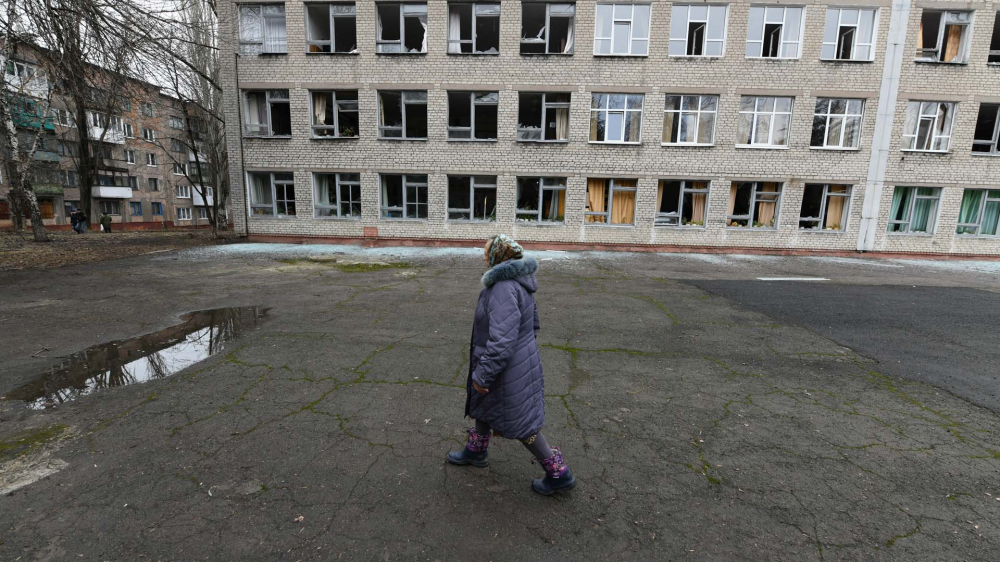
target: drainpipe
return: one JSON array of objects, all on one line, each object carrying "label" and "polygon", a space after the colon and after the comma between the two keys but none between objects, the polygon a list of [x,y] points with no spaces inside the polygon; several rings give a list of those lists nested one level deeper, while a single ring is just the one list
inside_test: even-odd
[{"label": "drainpipe", "polygon": [[893,0],[886,44],[886,53],[879,95],[879,101],[872,144],[870,161],[862,209],[862,216],[857,246],[859,252],[873,251],[878,227],[878,215],[892,141],[892,134],[896,107],[898,98],[902,65],[905,55],[906,35],[912,0]]},{"label": "drainpipe", "polygon": [[[249,195],[245,180],[246,178],[244,167],[245,161],[244,144],[242,141],[243,126],[242,107],[242,97],[239,85],[239,73],[238,68],[239,56],[238,47],[234,49],[234,62],[235,82],[236,88],[238,121],[237,123],[238,133],[236,137],[240,147],[240,167],[241,173],[240,188],[243,192],[243,203],[245,232],[245,236],[249,236],[249,208],[248,197]],[[231,185],[231,192],[233,191]]]}]

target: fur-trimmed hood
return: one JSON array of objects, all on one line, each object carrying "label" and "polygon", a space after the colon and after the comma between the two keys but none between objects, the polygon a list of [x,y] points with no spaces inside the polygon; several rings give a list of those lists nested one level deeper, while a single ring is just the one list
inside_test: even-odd
[{"label": "fur-trimmed hood", "polygon": [[531,257],[524,257],[524,258],[505,261],[493,267],[484,273],[481,280],[484,287],[490,287],[500,281],[507,280],[517,280],[529,293],[533,293],[537,291],[537,283],[535,275],[538,269],[538,264],[537,260]]}]

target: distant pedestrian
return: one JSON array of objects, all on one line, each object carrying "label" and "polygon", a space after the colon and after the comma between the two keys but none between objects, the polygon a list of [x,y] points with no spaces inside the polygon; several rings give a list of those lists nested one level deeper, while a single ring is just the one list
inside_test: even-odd
[{"label": "distant pedestrian", "polygon": [[105,233],[111,233],[112,219],[110,215],[105,212],[100,218],[100,223]]},{"label": "distant pedestrian", "polygon": [[74,230],[79,234],[85,234],[89,217],[80,209],[76,209],[71,216],[71,220]]},{"label": "distant pedestrian", "polygon": [[69,217],[72,229],[75,233],[80,234],[79,226],[79,222],[78,210],[74,210],[70,212]]},{"label": "distant pedestrian", "polygon": [[490,269],[482,276],[482,288],[474,315],[465,414],[475,420],[475,427],[468,430],[469,436],[464,450],[450,452],[446,458],[450,464],[484,467],[488,465],[488,447],[491,431],[502,437],[519,440],[540,462],[546,473],[545,478],[533,480],[533,490],[543,496],[574,488],[575,479],[558,449],[550,447],[541,431],[544,421],[543,371],[535,334],[540,328],[538,311],[535,303],[537,260],[523,256],[523,248],[507,235],[498,235],[488,241],[485,247],[485,260]]}]

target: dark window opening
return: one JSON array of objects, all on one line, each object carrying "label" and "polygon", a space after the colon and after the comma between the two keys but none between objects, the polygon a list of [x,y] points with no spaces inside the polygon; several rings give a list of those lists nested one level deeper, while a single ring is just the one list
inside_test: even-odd
[{"label": "dark window opening", "polygon": [[838,35],[838,41],[836,53],[836,59],[849,60],[852,58],[852,49],[853,49],[855,33],[857,29],[855,26],[844,26],[840,28]]},{"label": "dark window opening", "polygon": [[352,17],[335,17],[333,23],[335,40],[334,41],[334,48],[335,52],[351,52],[357,50],[356,25],[356,20]]},{"label": "dark window opening", "polygon": [[481,16],[476,18],[476,37],[475,52],[480,53],[498,53],[500,44],[499,17],[485,17]]},{"label": "dark window opening", "polygon": [[418,17],[414,16],[406,16],[404,19],[404,50],[411,52],[424,52],[423,46],[425,34],[425,30],[424,25]]},{"label": "dark window opening", "polygon": [[820,216],[822,206],[823,194],[823,185],[806,185],[804,190],[800,215],[801,219],[799,223],[814,222],[806,219],[814,219],[818,223]]},{"label": "dark window opening", "polygon": [[427,135],[427,104],[406,104],[406,129],[405,136],[409,138],[425,138]]},{"label": "dark window opening", "polygon": [[540,140],[542,129],[542,112],[543,94],[537,93],[521,93],[520,98],[518,120],[519,140]]},{"label": "dark window opening", "polygon": [[400,8],[400,4],[376,4],[380,31],[380,35],[379,39],[383,41],[399,41],[401,37],[400,20],[399,12]]},{"label": "dark window opening", "polygon": [[475,123],[474,130],[476,139],[497,139],[498,117],[498,105],[474,105],[475,117]]},{"label": "dark window opening", "polygon": [[703,55],[704,42],[706,26],[706,22],[692,22],[688,24],[687,47],[687,55],[692,56],[699,56]]},{"label": "dark window opening", "polygon": [[753,182],[744,182],[738,184],[735,191],[733,209],[730,215],[745,217],[743,218],[730,219],[727,226],[749,226],[750,205],[754,187]]},{"label": "dark window opening", "polygon": [[276,136],[291,136],[291,125],[290,104],[286,103],[275,103],[271,105],[271,118],[272,134]]},{"label": "dark window opening", "polygon": [[771,58],[776,58],[779,56],[780,42],[782,28],[782,24],[765,24],[764,29],[764,33],[762,53],[762,57]]},{"label": "dark window opening", "polygon": [[988,57],[988,62],[993,63],[1000,64],[1000,12],[998,12],[995,17],[992,35]]},{"label": "dark window opening", "polygon": [[680,197],[681,181],[668,181],[663,183],[663,190],[660,203],[659,213],[677,213]]},{"label": "dark window opening", "polygon": [[546,54],[546,36],[545,32],[546,12],[546,5],[541,3],[524,3],[522,6],[522,31],[521,54]]}]

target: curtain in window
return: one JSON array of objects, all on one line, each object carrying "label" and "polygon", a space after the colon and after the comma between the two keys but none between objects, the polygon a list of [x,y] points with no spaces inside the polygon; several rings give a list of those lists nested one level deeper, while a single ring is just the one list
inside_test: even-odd
[{"label": "curtain in window", "polygon": [[574,28],[573,21],[574,20],[570,19],[566,38],[562,49],[562,53],[566,54],[570,54],[573,52],[574,42]]},{"label": "curtain in window", "polygon": [[332,205],[336,204],[336,194],[333,188],[333,177],[330,175],[323,174],[325,175],[318,175],[319,185],[319,204],[324,205]]},{"label": "curtain in window", "polygon": [[[961,205],[958,223],[973,223],[977,222],[979,212],[984,193],[982,190],[964,190],[963,199]],[[963,227],[959,227],[959,232],[963,231]]]},{"label": "curtain in window", "polygon": [[662,206],[662,200],[663,196],[664,188],[663,182],[659,182],[658,185],[656,199],[656,203],[655,208],[657,213],[659,213]]},{"label": "curtain in window", "polygon": [[701,193],[692,194],[692,212],[691,221],[698,222],[704,224],[705,220],[705,214],[707,199],[707,194]]},{"label": "curtain in window", "polygon": [[[460,11],[457,9],[452,9],[449,15],[449,36],[448,53],[460,53],[461,51],[460,41],[461,37],[461,26]],[[426,51],[426,43],[424,49]]]},{"label": "curtain in window", "polygon": [[913,213],[910,224],[910,232],[926,232],[928,228],[934,201],[927,199],[919,199],[914,202]]},{"label": "curtain in window", "polygon": [[947,44],[943,47],[945,51],[943,61],[948,62],[957,60],[959,58],[961,42],[964,26],[948,25],[944,28],[948,38]]},{"label": "curtain in window", "polygon": [[558,140],[568,140],[569,128],[569,108],[555,108],[556,126],[556,136]]},{"label": "curtain in window", "polygon": [[320,125],[326,124],[327,111],[326,111],[330,93],[320,92],[313,93],[313,101],[315,124]]},{"label": "curtain in window", "polygon": [[734,183],[731,188],[728,206],[727,215],[731,215],[734,213],[736,201],[738,190],[738,186]]},{"label": "curtain in window", "polygon": [[[587,210],[593,212],[605,212],[606,208],[607,192],[606,192],[608,180],[596,178],[588,179],[587,196],[588,199]],[[589,223],[598,222],[604,222],[603,217],[587,216],[585,221]]]},{"label": "curtain in window", "polygon": [[[771,221],[774,221],[776,208],[776,203],[772,202],[758,203],[757,215],[755,218],[756,222],[760,223],[766,226],[774,226]],[[760,191],[763,192],[777,192],[777,186],[772,182],[762,183]]]},{"label": "curtain in window", "polygon": [[427,29],[427,14],[419,15],[419,20],[424,32],[422,41],[421,52],[427,53],[427,42],[428,38]]},{"label": "curtain in window", "polygon": [[[894,190],[889,218],[892,220],[904,220],[907,206],[908,205],[910,189],[902,187],[896,187]],[[892,225],[890,225],[891,230]]]},{"label": "curtain in window", "polygon": [[[986,235],[997,235],[998,222],[1000,224],[1000,202],[992,201],[986,203],[984,210],[980,233]],[[995,191],[990,193],[993,196],[1000,193]]]},{"label": "curtain in window", "polygon": [[265,36],[264,51],[270,53],[282,53],[287,51],[287,43],[285,19],[283,15],[279,16],[269,16],[264,18]]},{"label": "curtain in window", "polygon": [[826,216],[824,226],[825,228],[829,228],[833,226],[838,226],[843,229],[844,219],[843,215],[846,202],[848,198],[844,197],[828,197],[826,209]]},{"label": "curtain in window", "polygon": [[269,179],[265,174],[259,174],[255,173],[250,175],[252,184],[252,197],[251,202],[255,204],[269,204],[271,203]]},{"label": "curtain in window", "polygon": [[635,202],[636,191],[614,191],[613,195],[611,224],[631,224],[634,222]]}]

